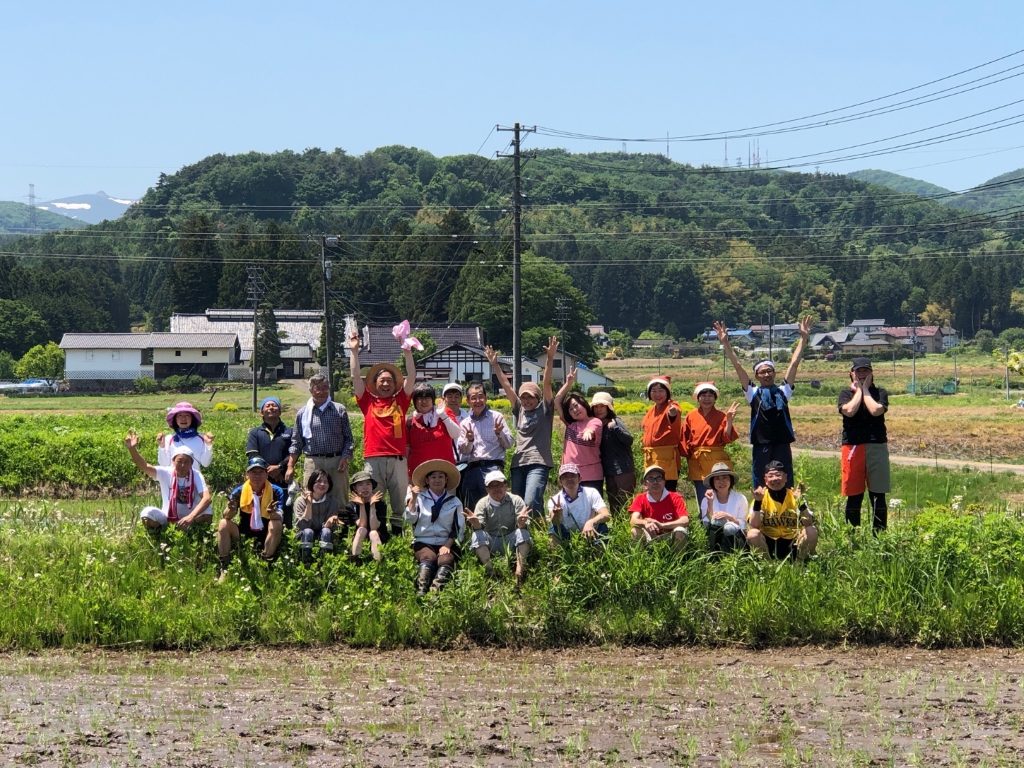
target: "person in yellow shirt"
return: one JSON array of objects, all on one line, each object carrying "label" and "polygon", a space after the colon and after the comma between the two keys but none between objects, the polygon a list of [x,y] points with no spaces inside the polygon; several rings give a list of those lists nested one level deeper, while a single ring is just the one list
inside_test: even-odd
[{"label": "person in yellow shirt", "polygon": [[752,550],[774,558],[781,559],[794,556],[801,561],[814,554],[817,545],[818,535],[813,514],[803,500],[800,489],[787,488],[788,477],[782,461],[772,461],[767,464],[764,476],[764,485],[754,489],[752,510],[748,516],[747,543]]}]

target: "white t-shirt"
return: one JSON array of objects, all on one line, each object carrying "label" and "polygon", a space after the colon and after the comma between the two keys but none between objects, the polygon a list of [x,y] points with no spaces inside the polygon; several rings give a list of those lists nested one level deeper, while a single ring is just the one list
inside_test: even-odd
[{"label": "white t-shirt", "polygon": [[173,486],[177,502],[177,512],[179,519],[188,515],[201,499],[205,489],[205,479],[197,468],[192,473],[195,479],[195,487],[192,492],[192,504],[190,508],[186,502],[189,478],[178,478],[173,467],[163,466],[155,466],[156,478],[160,486],[161,498],[161,510],[166,513]]},{"label": "white t-shirt", "polygon": [[597,514],[599,510],[607,508],[607,504],[596,489],[581,485],[577,496],[575,500],[570,500],[566,493],[562,490],[548,500],[548,512],[553,511],[555,498],[560,501],[562,509],[562,524],[568,531],[581,531],[586,522]]},{"label": "white t-shirt", "polygon": [[712,500],[712,510],[708,509],[708,498],[701,498],[701,521],[709,524],[711,517],[711,512],[724,512],[733,516],[739,521],[739,526],[742,530],[746,529],[748,506],[746,497],[732,489],[725,504],[718,501],[717,496]]}]

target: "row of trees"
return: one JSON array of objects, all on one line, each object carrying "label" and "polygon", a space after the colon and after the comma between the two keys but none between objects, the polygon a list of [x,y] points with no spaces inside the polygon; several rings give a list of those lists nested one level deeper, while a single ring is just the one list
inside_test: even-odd
[{"label": "row of trees", "polygon": [[[562,330],[568,349],[589,354],[588,321],[635,335],[648,328],[691,339],[717,317],[736,324],[791,319],[806,311],[837,325],[859,317],[882,317],[895,325],[914,315],[928,323],[952,324],[965,334],[1024,325],[1024,267],[1015,218],[957,214],[942,205],[842,177],[772,172],[734,172],[685,166],[651,155],[602,154],[576,155],[546,149],[528,165],[522,307],[531,352],[548,333]],[[266,270],[266,302],[281,308],[321,307],[320,234],[339,233],[341,242],[327,254],[333,266],[329,287],[337,315],[355,313],[362,321],[477,322],[496,346],[511,346],[511,276],[508,162],[473,156],[439,158],[409,147],[385,147],[355,158],[341,151],[212,156],[173,175],[165,175],[123,219],[83,231],[16,240],[5,250],[26,255],[0,257],[0,266],[11,278],[0,286],[0,348],[17,357],[33,344],[69,331],[124,331],[134,327],[163,330],[173,312],[201,312],[208,308],[247,305],[247,265],[258,264]]]}]

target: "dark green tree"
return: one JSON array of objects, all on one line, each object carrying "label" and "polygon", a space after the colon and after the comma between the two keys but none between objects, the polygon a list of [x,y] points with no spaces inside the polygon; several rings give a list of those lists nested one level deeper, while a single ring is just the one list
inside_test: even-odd
[{"label": "dark green tree", "polygon": [[5,351],[15,358],[20,358],[29,348],[48,341],[49,328],[42,316],[31,307],[20,301],[0,299],[0,351]]},{"label": "dark green tree", "polygon": [[282,341],[271,303],[264,303],[259,308],[256,315],[256,331],[257,335],[256,354],[251,364],[256,366],[257,376],[260,383],[265,381],[267,371],[276,369],[282,362],[281,352],[282,348]]}]

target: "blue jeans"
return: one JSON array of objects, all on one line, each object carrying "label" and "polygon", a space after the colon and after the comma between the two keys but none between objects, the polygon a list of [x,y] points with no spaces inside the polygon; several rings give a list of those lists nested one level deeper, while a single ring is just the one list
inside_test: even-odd
[{"label": "blue jeans", "polygon": [[513,467],[511,471],[511,487],[512,493],[522,497],[530,511],[532,517],[541,517],[544,513],[543,502],[550,471],[550,467],[540,464],[531,464]]}]

